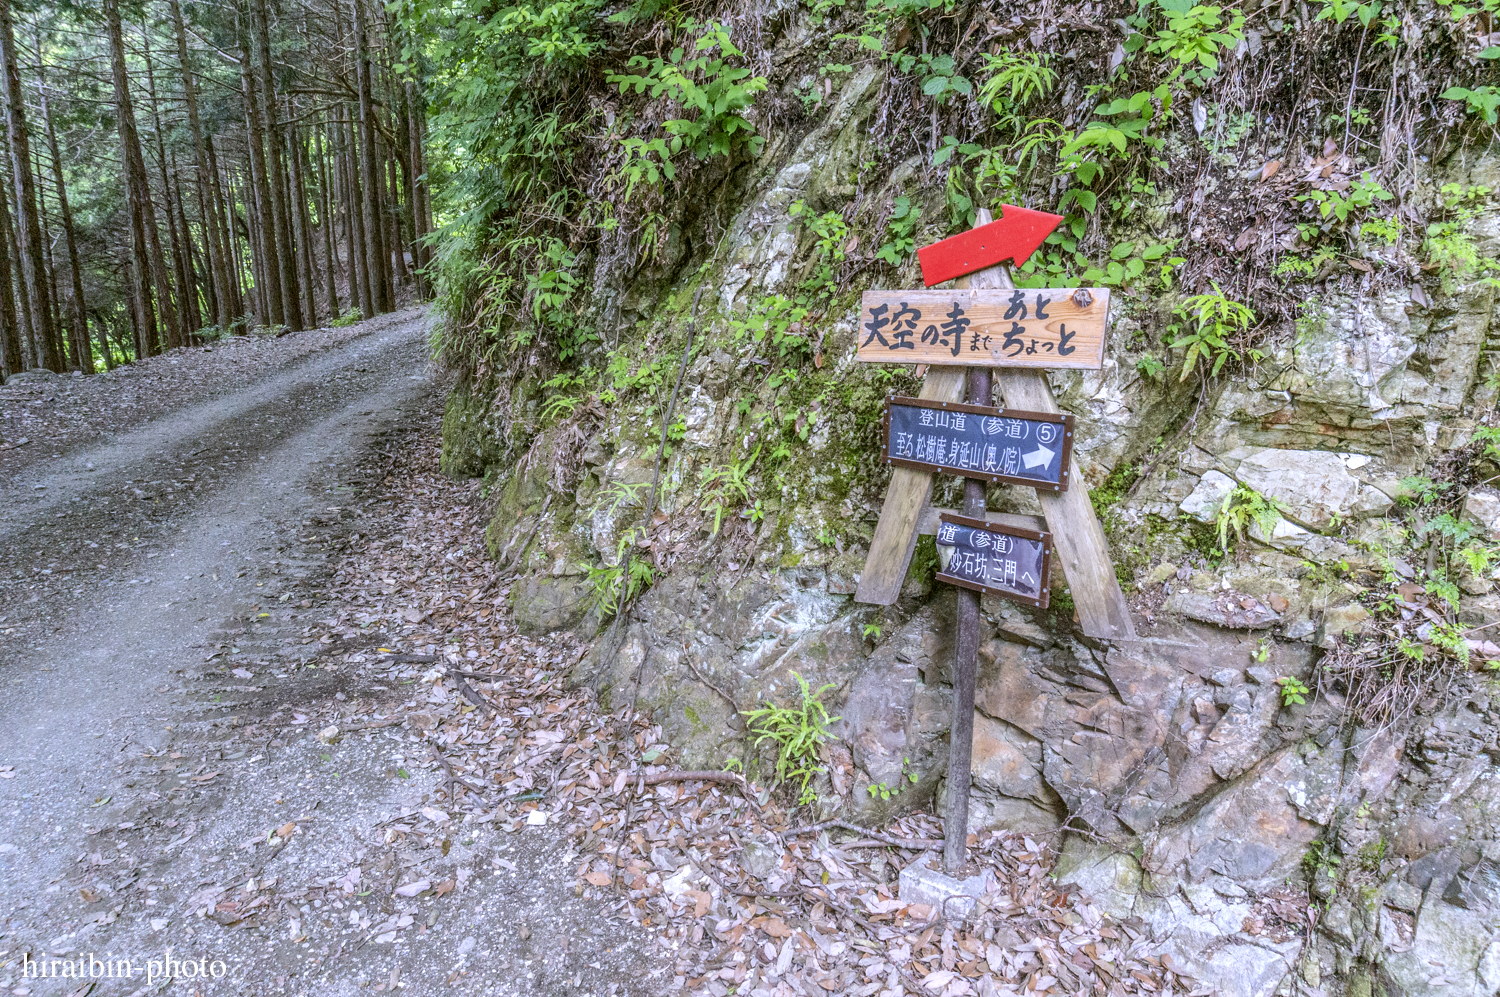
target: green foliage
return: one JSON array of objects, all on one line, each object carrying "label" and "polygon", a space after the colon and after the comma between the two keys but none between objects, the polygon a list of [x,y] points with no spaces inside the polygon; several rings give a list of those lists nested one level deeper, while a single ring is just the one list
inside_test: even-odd
[{"label": "green foliage", "polygon": [[1151,354],[1145,354],[1136,360],[1136,368],[1141,374],[1151,380],[1159,380],[1166,367],[1158,358]]},{"label": "green foliage", "polygon": [[1126,49],[1132,51],[1142,48],[1148,53],[1159,54],[1180,64],[1178,69],[1186,69],[1195,64],[1202,67],[1198,79],[1205,82],[1218,69],[1220,52],[1226,48],[1231,49],[1244,38],[1244,15],[1232,9],[1226,22],[1224,7],[1196,4],[1189,0],[1155,0],[1143,6],[1157,6],[1165,16],[1165,24],[1155,32],[1155,38],[1149,39],[1137,33],[1126,40]]},{"label": "green foliage", "polygon": [[886,223],[887,240],[877,251],[876,256],[893,267],[899,267],[915,249],[915,231],[920,222],[921,214],[919,208],[914,207],[909,197],[902,195],[895,199],[891,216]]},{"label": "green foliage", "polygon": [[667,181],[675,180],[676,170],[670,159],[680,148],[680,143],[669,144],[667,140],[658,137],[649,139],[631,137],[622,140],[623,157],[614,177],[625,180],[622,201],[629,202],[637,185],[643,181],[653,187],[662,183],[664,177]]},{"label": "green foliage", "polygon": [[798,803],[805,804],[813,802],[817,798],[810,787],[812,778],[826,769],[818,764],[819,747],[829,738],[829,727],[840,718],[829,716],[821,697],[837,686],[830,684],[824,685],[814,692],[800,674],[792,672],[800,688],[800,703],[794,707],[783,707],[770,704],[743,713],[750,733],[756,735],[755,746],[770,740],[776,749],[775,777],[777,785],[797,781]]},{"label": "green foliage", "polygon": [[1331,21],[1336,25],[1342,24],[1351,18],[1357,18],[1362,27],[1368,28],[1373,20],[1380,15],[1382,8],[1381,0],[1372,0],[1366,3],[1361,3],[1356,0],[1314,0],[1320,9],[1314,20]]},{"label": "green foliage", "polygon": [[1445,218],[1431,222],[1427,227],[1423,250],[1429,261],[1438,266],[1444,289],[1451,292],[1475,280],[1493,287],[1500,286],[1500,260],[1482,255],[1474,238],[1467,230],[1484,210],[1491,191],[1485,186],[1448,183],[1442,186]]},{"label": "green foliage", "polygon": [[[1253,131],[1255,124],[1255,116],[1247,111],[1227,115],[1221,105],[1216,105],[1207,109],[1205,125],[1200,141],[1204,147],[1217,154],[1237,146]],[[1232,163],[1234,159],[1224,156],[1225,165]]]},{"label": "green foliage", "polygon": [[[1379,872],[1387,853],[1388,841],[1383,837],[1378,837],[1362,846],[1357,854],[1358,865],[1362,870],[1372,872]],[[1362,809],[1368,811],[1368,804],[1362,804]]]},{"label": "green foliage", "polygon": [[1449,100],[1462,101],[1466,104],[1469,114],[1480,114],[1486,123],[1495,125],[1500,114],[1500,88],[1488,84],[1471,89],[1455,86],[1444,91],[1441,97]]},{"label": "green foliage", "polygon": [[579,295],[579,282],[573,271],[579,258],[559,238],[548,237],[538,255],[536,271],[527,275],[525,296],[530,302],[531,315],[538,327],[553,330],[556,336],[558,361],[566,362],[574,358],[592,341],[598,338],[585,330],[577,320],[575,303]]},{"label": "green foliage", "polygon": [[838,211],[829,211],[819,215],[811,214],[804,201],[799,200],[790,206],[789,212],[792,217],[801,220],[806,229],[814,238],[814,269],[803,285],[808,289],[830,294],[838,292],[834,270],[845,258],[845,246],[849,236],[848,224]]},{"label": "green foliage", "polygon": [[1190,297],[1175,308],[1173,312],[1187,324],[1175,323],[1168,328],[1177,338],[1168,344],[1170,349],[1186,349],[1180,381],[1187,379],[1200,357],[1213,360],[1210,376],[1217,375],[1229,358],[1239,358],[1240,354],[1230,343],[1230,338],[1245,333],[1255,321],[1255,315],[1248,307],[1225,297],[1215,284],[1213,292]]},{"label": "green foliage", "polygon": [[1312,690],[1293,676],[1283,676],[1276,680],[1284,707],[1305,704]]},{"label": "green foliage", "polygon": [[761,452],[761,447],[757,446],[756,450],[747,458],[718,467],[707,467],[702,471],[700,479],[704,492],[700,507],[705,513],[711,513],[713,520],[712,535],[718,535],[726,509],[750,501],[750,473]]},{"label": "green foliage", "polygon": [[1398,503],[1407,506],[1419,506],[1429,504],[1440,499],[1445,492],[1452,487],[1449,483],[1439,482],[1424,476],[1417,475],[1402,478],[1399,482],[1400,493],[1397,497]]},{"label": "green foliage", "polygon": [[1120,502],[1139,478],[1140,470],[1136,463],[1127,461],[1115,466],[1103,482],[1097,487],[1089,490],[1089,497],[1096,514],[1102,518],[1106,516],[1109,510]]},{"label": "green foliage", "polygon": [[862,636],[864,639],[871,640],[878,643],[882,636],[883,630],[880,624],[874,623],[866,623],[862,629]]},{"label": "green foliage", "polygon": [[1090,267],[1080,275],[1079,280],[1085,283],[1095,283],[1107,286],[1122,286],[1134,284],[1148,271],[1148,264],[1154,264],[1152,274],[1162,288],[1170,287],[1172,271],[1186,261],[1184,257],[1166,257],[1171,248],[1169,244],[1153,244],[1137,252],[1137,245],[1131,241],[1112,246],[1109,261],[1102,268]]},{"label": "green foliage", "polygon": [[1434,645],[1446,651],[1465,665],[1469,663],[1470,652],[1463,631],[1455,624],[1449,623],[1435,624],[1429,638]]},{"label": "green foliage", "polygon": [[617,544],[617,564],[589,568],[588,579],[591,589],[591,603],[601,618],[608,618],[616,615],[655,581],[655,570],[647,558],[628,556],[640,533],[639,528],[631,528],[623,534]]},{"label": "green foliage", "polygon": [[1304,857],[1304,866],[1310,876],[1322,875],[1331,877],[1335,875],[1342,862],[1341,856],[1337,854],[1334,843],[1324,841],[1314,841]]},{"label": "green foliage", "polygon": [[599,394],[600,399],[607,404],[612,404],[626,394],[643,389],[657,393],[662,387],[667,369],[676,358],[662,357],[637,364],[625,349],[619,349],[610,354],[602,377],[606,386]]},{"label": "green foliage", "polygon": [[1386,219],[1372,219],[1361,224],[1360,235],[1385,245],[1393,245],[1399,242],[1403,229],[1399,216],[1393,215]]},{"label": "green foliage", "polygon": [[1290,254],[1282,257],[1272,270],[1273,275],[1280,277],[1293,278],[1311,278],[1322,271],[1322,262],[1332,258],[1334,254],[1330,250],[1321,261],[1318,257],[1308,258]]},{"label": "green foliage", "polygon": [[1364,172],[1359,181],[1353,181],[1346,192],[1316,189],[1304,195],[1297,196],[1292,199],[1299,202],[1309,202],[1317,204],[1319,216],[1327,226],[1335,222],[1342,226],[1355,212],[1369,207],[1377,201],[1390,201],[1394,196],[1375,181],[1371,181],[1369,172]]},{"label": "green foliage", "polygon": [[767,80],[730,61],[743,59],[743,53],[733,44],[725,27],[711,21],[690,49],[681,45],[671,50],[667,58],[633,55],[626,65],[642,72],[631,74],[609,74],[606,79],[623,93],[632,90],[656,98],[665,97],[696,116],[668,120],[662,126],[670,138],[663,144],[645,143],[634,152],[641,159],[653,154],[663,163],[685,149],[701,160],[714,155],[729,157],[742,148],[756,156],[763,141],[745,116],[756,95],[766,89]]},{"label": "green foliage", "polygon": [[732,318],[729,324],[731,334],[738,339],[772,346],[784,361],[798,363],[810,356],[813,349],[808,334],[809,308],[807,304],[779,294],[762,297],[750,307],[745,316]]},{"label": "green foliage", "polygon": [[1243,541],[1244,530],[1253,522],[1260,527],[1263,532],[1269,536],[1275,528],[1281,514],[1280,505],[1246,485],[1239,484],[1222,502],[1216,516],[1215,525],[1220,549],[1227,554],[1229,550],[1229,537],[1232,532],[1237,541]]},{"label": "green foliage", "polygon": [[1050,66],[1050,56],[1044,53],[1032,52],[1019,53],[1003,50],[997,53],[982,53],[984,78],[979,91],[978,100],[992,109],[1003,121],[1007,121],[1032,100],[1047,97],[1055,86],[1057,74]]},{"label": "green foliage", "polygon": [[921,88],[923,94],[934,99],[939,105],[946,104],[953,94],[970,95],[973,91],[972,82],[957,72],[954,58],[951,54],[945,53],[934,55],[923,53],[917,57],[923,77]]},{"label": "green foliage", "polygon": [[888,801],[901,792],[908,783],[915,784],[921,780],[916,772],[909,770],[910,761],[908,757],[903,756],[902,778],[894,789],[883,782],[867,786],[867,791],[873,799]]},{"label": "green foliage", "polygon": [[1500,427],[1481,426],[1475,429],[1471,439],[1485,444],[1482,454],[1483,458],[1492,461],[1500,462]]},{"label": "green foliage", "polygon": [[612,481],[602,491],[595,509],[611,516],[622,504],[627,506],[642,504],[642,497],[649,485],[647,482],[632,483],[620,481]]},{"label": "green foliage", "polygon": [[1083,158],[1083,154],[1089,152],[1101,153],[1107,158],[1125,158],[1132,143],[1142,142],[1159,149],[1164,140],[1153,136],[1147,131],[1157,115],[1168,116],[1172,105],[1172,96],[1169,86],[1164,83],[1152,90],[1139,92],[1104,103],[1095,108],[1094,114],[1113,121],[1092,120],[1062,149],[1060,155],[1065,160],[1072,160],[1072,170],[1081,182],[1088,186],[1099,174],[1100,168],[1096,162]]},{"label": "green foliage", "polygon": [[351,326],[362,320],[363,316],[358,308],[353,308],[346,312],[341,316],[332,320],[330,326],[336,328],[341,328]]},{"label": "green foliage", "polygon": [[538,413],[542,424],[550,424],[570,417],[577,409],[584,400],[580,395],[554,394],[549,396]]}]

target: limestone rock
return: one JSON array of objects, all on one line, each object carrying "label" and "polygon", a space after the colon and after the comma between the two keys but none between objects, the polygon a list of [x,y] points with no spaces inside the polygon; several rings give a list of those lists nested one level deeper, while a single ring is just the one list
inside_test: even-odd
[{"label": "limestone rock", "polygon": [[1214,523],[1225,498],[1235,489],[1235,480],[1217,470],[1209,470],[1201,477],[1191,493],[1179,505],[1179,509],[1184,513],[1204,523]]},{"label": "limestone rock", "polygon": [[898,660],[890,647],[883,647],[871,656],[853,683],[848,698],[840,711],[855,761],[869,776],[872,783],[898,787],[902,778],[903,755],[907,752],[907,726],[913,711],[913,699],[918,677],[915,665]]},{"label": "limestone rock", "polygon": [[1343,634],[1360,631],[1371,615],[1366,608],[1356,603],[1350,603],[1345,605],[1330,607],[1324,611],[1322,623],[1317,633],[1316,643],[1326,649],[1332,648]]},{"label": "limestone rock", "polygon": [[1041,747],[1038,742],[976,711],[971,761],[972,776],[978,785],[991,788],[1003,796],[1047,802],[1050,795],[1039,771],[1041,764]]},{"label": "limestone rock", "polygon": [[1283,516],[1278,516],[1274,525],[1269,533],[1264,530],[1259,522],[1252,520],[1247,530],[1248,536],[1259,542],[1282,550],[1300,550],[1310,538],[1320,536],[1300,526]]},{"label": "limestone rock", "polygon": [[1055,879],[1062,884],[1073,883],[1102,910],[1114,917],[1123,919],[1131,915],[1142,886],[1142,869],[1133,856],[1077,835],[1070,835],[1065,841],[1054,872]]},{"label": "limestone rock", "polygon": [[1232,591],[1222,591],[1211,593],[1179,589],[1169,596],[1165,605],[1166,610],[1200,621],[1231,629],[1261,629],[1271,626],[1280,619],[1280,615],[1255,597]]},{"label": "limestone rock", "polygon": [[1308,763],[1291,746],[1272,755],[1248,776],[1212,798],[1189,820],[1161,833],[1150,843],[1142,866],[1154,875],[1169,875],[1196,882],[1214,875],[1228,876],[1250,889],[1269,888],[1299,870],[1305,848],[1320,833],[1318,824],[1302,815],[1309,804],[1322,805],[1330,772],[1336,780],[1339,768],[1332,751]]},{"label": "limestone rock", "polygon": [[10,375],[6,383],[44,382],[56,379],[60,376],[54,372],[45,368],[38,367],[33,369],[18,371]]},{"label": "limestone rock", "polygon": [[1174,577],[1180,568],[1177,564],[1170,562],[1163,562],[1152,569],[1138,585],[1143,590],[1152,588],[1165,582]]},{"label": "limestone rock", "polygon": [[1469,491],[1463,507],[1463,518],[1479,525],[1484,528],[1491,539],[1500,539],[1500,491],[1484,488],[1476,488]]},{"label": "limestone rock", "polygon": [[1338,519],[1349,518],[1359,501],[1363,487],[1338,454],[1324,451],[1261,449],[1240,460],[1235,473],[1238,480],[1280,505],[1287,517],[1305,527],[1320,530],[1329,528]]},{"label": "limestone rock", "polygon": [[539,634],[572,628],[581,622],[589,611],[592,591],[586,575],[565,575],[554,576],[536,575],[524,575],[511,587],[510,600],[517,627],[522,633]]}]

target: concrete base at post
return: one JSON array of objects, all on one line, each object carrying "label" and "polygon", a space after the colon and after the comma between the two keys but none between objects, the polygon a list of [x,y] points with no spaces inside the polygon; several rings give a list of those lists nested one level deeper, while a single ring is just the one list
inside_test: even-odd
[{"label": "concrete base at post", "polygon": [[964,918],[973,910],[978,899],[997,888],[998,884],[992,872],[984,870],[977,875],[963,879],[952,878],[941,871],[938,853],[930,852],[923,855],[902,870],[899,877],[899,892],[901,901],[907,904],[919,903],[933,907],[935,916],[951,918]]}]

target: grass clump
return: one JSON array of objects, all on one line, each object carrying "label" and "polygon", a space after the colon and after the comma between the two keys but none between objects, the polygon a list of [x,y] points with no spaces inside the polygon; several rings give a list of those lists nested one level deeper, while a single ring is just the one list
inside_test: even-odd
[{"label": "grass clump", "polygon": [[743,713],[750,733],[757,736],[754,744],[758,747],[768,740],[776,747],[775,781],[777,785],[795,781],[800,805],[813,802],[817,797],[810,784],[814,776],[825,771],[825,767],[818,764],[819,746],[829,739],[829,727],[841,717],[830,717],[821,697],[836,687],[832,683],[824,685],[814,692],[807,681],[798,673],[792,672],[800,688],[800,704],[795,707],[783,707],[770,704]]}]

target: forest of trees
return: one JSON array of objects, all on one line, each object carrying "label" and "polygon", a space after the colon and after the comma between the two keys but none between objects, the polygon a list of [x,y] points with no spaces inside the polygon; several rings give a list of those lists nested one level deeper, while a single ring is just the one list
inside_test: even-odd
[{"label": "forest of trees", "polygon": [[426,102],[419,83],[401,62],[401,28],[376,0],[307,0],[280,5],[263,0],[105,0],[86,5],[0,1],[0,62],[4,152],[0,166],[0,369],[6,377],[28,369],[90,373],[246,328],[299,330],[391,311],[404,296],[426,297],[427,235],[433,226],[423,151]]}]

